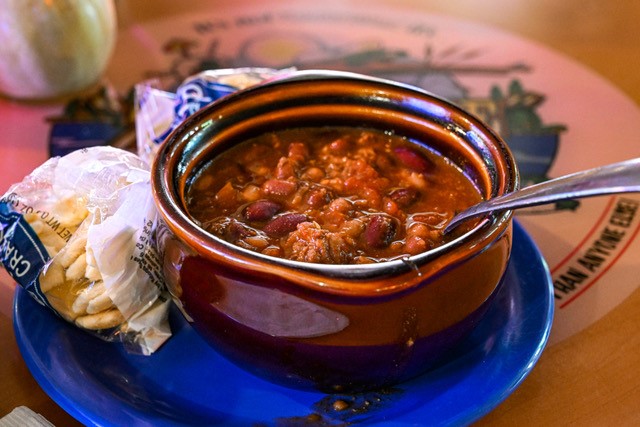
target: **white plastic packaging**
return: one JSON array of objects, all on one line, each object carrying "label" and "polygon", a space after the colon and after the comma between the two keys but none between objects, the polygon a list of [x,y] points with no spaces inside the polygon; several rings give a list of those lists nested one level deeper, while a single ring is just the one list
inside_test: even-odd
[{"label": "white plastic packaging", "polygon": [[157,213],[151,192],[150,175],[147,164],[134,154],[112,147],[91,147],[60,157],[51,158],[18,183],[12,185],[0,201],[0,258],[7,271],[42,304],[50,308],[65,320],[106,340],[120,340],[131,353],[151,354],[171,336],[168,320],[169,297],[166,292],[154,237],[157,224]]}]

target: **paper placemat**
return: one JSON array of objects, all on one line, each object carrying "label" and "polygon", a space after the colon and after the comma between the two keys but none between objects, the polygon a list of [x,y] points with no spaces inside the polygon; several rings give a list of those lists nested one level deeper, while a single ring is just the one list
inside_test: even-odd
[{"label": "paper placemat", "polygon": [[[341,69],[374,75],[417,85],[447,98],[480,116],[508,141],[519,164],[524,185],[595,166],[640,156],[640,146],[632,143],[640,111],[621,91],[582,65],[546,47],[501,30],[449,17],[389,7],[358,11],[349,8],[296,6],[254,5],[250,8],[225,8],[131,25],[120,32],[118,46],[105,80],[110,84],[92,99],[73,103],[54,117],[48,116],[50,142],[59,149],[73,145],[74,139],[122,144],[132,139],[131,88],[135,82],[153,77],[170,90],[187,76],[203,69],[255,66]],[[550,343],[558,342],[585,328],[615,307],[640,285],[636,272],[639,264],[640,198],[639,194],[568,201],[518,212],[516,216],[539,245],[549,265],[555,285],[556,315]]]}]

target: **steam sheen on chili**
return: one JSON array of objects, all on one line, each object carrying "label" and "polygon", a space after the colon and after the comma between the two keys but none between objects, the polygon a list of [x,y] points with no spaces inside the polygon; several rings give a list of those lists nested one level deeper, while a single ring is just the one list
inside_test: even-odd
[{"label": "steam sheen on chili", "polygon": [[443,244],[443,228],[455,213],[481,200],[481,194],[467,176],[445,158],[397,135],[370,129],[332,127],[328,128],[301,128],[269,133],[241,143],[216,157],[204,167],[192,181],[187,194],[188,211],[206,230],[235,245],[268,255],[306,262],[344,264],[377,262],[419,253]]}]

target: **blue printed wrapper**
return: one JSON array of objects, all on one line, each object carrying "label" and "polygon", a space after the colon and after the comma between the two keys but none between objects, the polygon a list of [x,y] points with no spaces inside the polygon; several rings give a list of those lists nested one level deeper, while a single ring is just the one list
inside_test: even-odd
[{"label": "blue printed wrapper", "polygon": [[36,284],[38,276],[50,259],[49,254],[34,231],[24,218],[20,210],[29,208],[20,205],[20,201],[14,197],[6,197],[0,203],[0,239],[1,243],[0,250],[1,261],[7,272],[41,304],[50,307],[46,299]]},{"label": "blue printed wrapper", "polygon": [[171,131],[192,114],[209,104],[223,97],[236,91],[238,89],[231,86],[209,81],[202,78],[195,78],[180,86],[177,91],[174,100],[174,118],[170,126],[162,133],[153,139],[154,144],[161,144]]},{"label": "blue printed wrapper", "polygon": [[238,90],[289,74],[293,69],[276,70],[265,68],[240,68],[204,71],[186,79],[177,89],[175,93],[165,91],[157,87],[158,83],[154,80],[142,82],[136,86],[136,131],[138,155],[144,160],[151,164],[158,147],[179,124],[200,109]]}]

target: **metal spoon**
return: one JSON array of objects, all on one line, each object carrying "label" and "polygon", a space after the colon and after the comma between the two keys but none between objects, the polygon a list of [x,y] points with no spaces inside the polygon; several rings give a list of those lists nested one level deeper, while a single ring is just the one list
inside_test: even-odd
[{"label": "metal spoon", "polygon": [[455,215],[445,228],[445,233],[451,231],[466,220],[491,212],[516,209],[551,203],[556,201],[619,193],[640,192],[640,157],[567,175],[523,188],[519,190],[481,202]]}]

